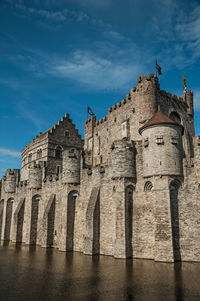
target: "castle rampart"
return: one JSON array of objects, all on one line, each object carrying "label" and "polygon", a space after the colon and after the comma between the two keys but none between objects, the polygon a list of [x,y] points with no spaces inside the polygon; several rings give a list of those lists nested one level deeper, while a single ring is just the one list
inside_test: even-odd
[{"label": "castle rampart", "polygon": [[144,74],[138,78],[137,85],[130,90],[123,100],[118,102],[108,109],[108,115],[97,121],[95,115],[85,121],[85,138],[83,142],[68,114],[47,131],[38,135],[22,150],[22,163],[21,178],[18,170],[8,170],[2,181],[0,205],[0,239],[57,248],[63,251],[77,251],[92,255],[97,254],[109,255],[119,258],[142,258],[168,262],[181,261],[200,261],[199,220],[200,202],[199,197],[200,183],[199,179],[200,169],[200,139],[194,135],[193,105],[193,93],[189,90],[185,90],[181,98],[161,90],[157,76]]}]

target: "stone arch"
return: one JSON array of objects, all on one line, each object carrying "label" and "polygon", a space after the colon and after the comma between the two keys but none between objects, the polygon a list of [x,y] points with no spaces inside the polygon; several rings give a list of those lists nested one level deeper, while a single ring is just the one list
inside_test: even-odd
[{"label": "stone arch", "polygon": [[50,198],[45,209],[44,215],[43,218],[43,227],[42,246],[44,247],[52,247],[54,242],[54,229],[55,215],[55,211],[56,195],[54,194],[53,193],[50,197]]},{"label": "stone arch", "polygon": [[179,205],[178,194],[181,183],[178,179],[174,179],[170,184],[169,186],[170,194],[170,205],[171,219],[172,235],[173,251],[174,261],[181,261],[180,242],[180,238],[179,219]]},{"label": "stone arch", "polygon": [[87,254],[99,254],[100,252],[100,188],[98,187],[93,187],[91,193],[88,205],[86,212],[86,230],[84,244],[84,253]]},{"label": "stone arch", "polygon": [[22,242],[23,230],[24,213],[25,202],[25,198],[22,198],[19,202],[15,211],[14,216],[14,222],[17,227],[16,232],[16,242]]},{"label": "stone arch", "polygon": [[2,199],[0,202],[0,241],[1,239],[2,229],[3,215],[4,200]]},{"label": "stone arch", "polygon": [[10,239],[10,234],[12,218],[13,208],[13,204],[14,200],[13,198],[9,198],[7,201],[6,210],[6,216],[5,225],[4,236],[4,240],[9,241]]},{"label": "stone arch", "polygon": [[170,117],[169,115],[170,119],[171,119],[179,124],[181,124],[181,118],[179,114],[177,112],[173,111],[170,113]]},{"label": "stone arch", "polygon": [[148,181],[147,181],[144,186],[144,190],[145,192],[150,191],[152,191],[153,187],[153,186],[152,182]]},{"label": "stone arch", "polygon": [[67,224],[66,243],[66,251],[73,251],[74,247],[74,228],[75,218],[76,200],[78,195],[78,191],[74,190],[73,190],[69,192],[67,199]]},{"label": "stone arch", "polygon": [[132,257],[133,253],[132,245],[133,229],[133,196],[134,186],[132,185],[128,185],[125,190],[125,244],[126,258]]},{"label": "stone arch", "polygon": [[40,199],[41,201],[41,196],[39,195],[34,195],[32,198],[31,216],[31,220],[30,237],[30,244],[35,245],[36,245],[37,239],[37,234],[38,222],[39,204]]}]

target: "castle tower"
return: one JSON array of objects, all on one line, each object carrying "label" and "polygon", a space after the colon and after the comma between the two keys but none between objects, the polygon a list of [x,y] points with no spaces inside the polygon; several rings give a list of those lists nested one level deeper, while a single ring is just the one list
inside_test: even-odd
[{"label": "castle tower", "polygon": [[148,78],[145,73],[142,76],[138,77],[136,89],[136,94],[139,110],[140,119],[140,123],[143,123],[151,118],[156,111],[157,109],[157,96],[160,89],[157,76],[154,76],[154,74],[149,74]]},{"label": "castle tower", "polygon": [[172,120],[163,113],[158,111],[144,126],[139,129],[139,133],[142,135],[143,141],[143,176],[148,177],[162,175],[172,175],[181,176],[183,172],[182,167],[182,156],[183,158],[182,142],[183,126],[179,124]]},{"label": "castle tower", "polygon": [[8,193],[15,193],[16,191],[16,183],[19,179],[19,173],[20,171],[15,169],[15,170],[8,169],[6,172],[5,187],[5,192]]},{"label": "castle tower", "polygon": [[33,188],[33,189],[37,188],[37,189],[42,187],[42,170],[39,164],[35,164],[37,163],[34,161],[32,162],[31,163],[31,164],[29,168],[29,188]]},{"label": "castle tower", "polygon": [[75,184],[79,184],[80,182],[80,152],[78,149],[74,148],[71,148],[64,151],[63,152],[63,158],[62,177],[62,183]]},{"label": "castle tower", "polygon": [[184,89],[183,97],[183,101],[185,101],[188,106],[188,110],[187,110],[189,115],[193,116],[194,115],[193,102],[193,92],[190,90],[186,89],[185,91]]},{"label": "castle tower", "polygon": [[170,185],[172,179],[179,181],[183,175],[182,164],[183,153],[182,148],[182,144],[183,126],[172,120],[163,113],[159,111],[141,128],[140,127],[139,132],[142,136],[143,142],[143,177],[146,178],[154,183],[154,188],[153,192],[154,198],[154,210],[155,232],[154,259],[157,261],[163,261],[174,262],[176,259],[174,254],[179,253],[179,238],[178,209],[178,199],[172,198],[172,195]]},{"label": "castle tower", "polygon": [[112,178],[135,178],[136,174],[135,161],[135,150],[133,144],[124,140],[117,140],[112,143],[111,150],[111,154],[112,174]]}]

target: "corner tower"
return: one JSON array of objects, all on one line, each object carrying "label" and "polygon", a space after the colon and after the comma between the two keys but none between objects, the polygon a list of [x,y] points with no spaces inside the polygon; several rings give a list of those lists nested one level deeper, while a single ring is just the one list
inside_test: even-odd
[{"label": "corner tower", "polygon": [[179,241],[180,237],[179,232],[179,222],[177,218],[179,210],[178,207],[178,188],[175,194],[174,191],[173,181],[177,181],[178,185],[176,186],[180,187],[183,174],[182,161],[183,155],[182,144],[183,126],[170,119],[170,118],[163,113],[159,111],[141,128],[140,127],[139,132],[142,136],[143,144],[143,177],[149,179],[153,182],[154,208],[154,219],[155,223],[154,242],[154,259],[157,261],[162,261],[173,262],[181,258],[180,246]]},{"label": "corner tower", "polygon": [[160,92],[160,86],[158,82],[158,77],[151,73],[147,77],[145,73],[137,79],[136,94],[137,100],[138,98],[139,112],[139,120],[141,124],[150,119],[156,111],[157,109],[159,90]]},{"label": "corner tower", "polygon": [[143,145],[143,176],[146,177],[166,175],[182,176],[182,160],[183,156],[182,143],[183,126],[179,124],[172,120],[159,110],[144,126],[139,129],[139,133],[142,135]]}]

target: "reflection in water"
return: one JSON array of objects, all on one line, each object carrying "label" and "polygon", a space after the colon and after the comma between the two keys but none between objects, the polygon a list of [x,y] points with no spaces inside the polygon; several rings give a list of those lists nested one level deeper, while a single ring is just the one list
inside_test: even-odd
[{"label": "reflection in water", "polygon": [[38,301],[42,300],[46,301],[85,300],[146,300],[150,301],[175,300],[173,301],[182,300],[187,301],[200,300],[200,290],[198,278],[200,271],[200,264],[196,263],[178,263],[172,264],[162,263],[158,263],[148,260],[122,260],[104,256],[89,256],[78,253],[66,252],[60,252],[52,248],[46,249],[35,246],[26,246],[19,244],[1,244],[0,246],[0,300],[8,301],[12,300],[19,301]]}]

